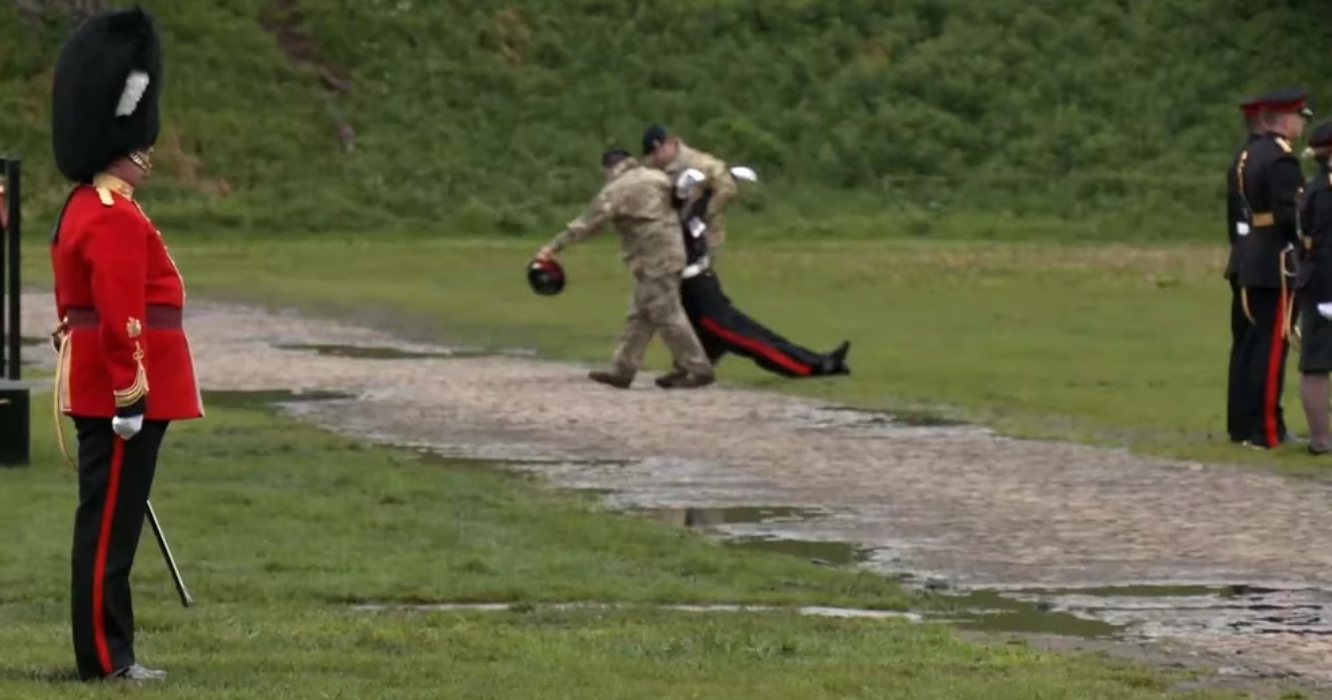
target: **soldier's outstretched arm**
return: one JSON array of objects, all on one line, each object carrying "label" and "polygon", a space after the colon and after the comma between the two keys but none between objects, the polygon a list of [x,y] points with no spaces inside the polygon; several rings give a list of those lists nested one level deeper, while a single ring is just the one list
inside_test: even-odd
[{"label": "soldier's outstretched arm", "polygon": [[614,203],[613,199],[604,188],[594,199],[585,211],[578,217],[566,225],[565,229],[554,238],[548,246],[551,251],[556,253],[569,246],[587,239],[598,232],[612,217],[614,210]]},{"label": "soldier's outstretched arm", "polygon": [[1275,222],[1282,232],[1287,241],[1296,246],[1300,245],[1298,228],[1299,206],[1299,195],[1304,183],[1304,176],[1298,160],[1291,154],[1284,154],[1275,161],[1270,177],[1271,197]]},{"label": "soldier's outstretched arm", "polygon": [[117,416],[126,418],[145,414],[149,388],[143,362],[147,348],[145,326],[148,231],[144,222],[125,205],[104,208],[90,225],[81,253],[83,260],[91,268],[94,303],[99,320],[99,330],[105,363],[112,385]]}]

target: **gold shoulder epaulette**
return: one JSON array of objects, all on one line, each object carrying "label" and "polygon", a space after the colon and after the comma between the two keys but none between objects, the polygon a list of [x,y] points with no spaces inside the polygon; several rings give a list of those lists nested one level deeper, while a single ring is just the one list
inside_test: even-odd
[{"label": "gold shoulder epaulette", "polygon": [[1276,137],[1275,141],[1282,150],[1286,153],[1292,153],[1292,148],[1290,144],[1286,139],[1281,137]]},{"label": "gold shoulder epaulette", "polygon": [[100,200],[104,206],[109,207],[114,205],[114,199],[110,190],[106,187],[97,187],[96,190]]}]

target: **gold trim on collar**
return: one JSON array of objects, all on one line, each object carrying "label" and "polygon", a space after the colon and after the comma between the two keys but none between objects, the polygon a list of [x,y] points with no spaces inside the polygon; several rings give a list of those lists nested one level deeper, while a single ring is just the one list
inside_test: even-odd
[{"label": "gold trim on collar", "polygon": [[98,191],[102,198],[103,203],[109,206],[111,202],[108,199],[109,192],[114,192],[120,195],[127,200],[133,201],[133,187],[123,179],[107,173],[99,173],[94,178],[92,184]]}]

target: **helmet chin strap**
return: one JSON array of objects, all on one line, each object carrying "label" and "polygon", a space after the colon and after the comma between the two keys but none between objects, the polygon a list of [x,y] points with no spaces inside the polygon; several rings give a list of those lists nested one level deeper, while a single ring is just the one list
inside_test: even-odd
[{"label": "helmet chin strap", "polygon": [[128,154],[129,160],[146,174],[152,171],[151,149],[147,150],[137,150]]}]

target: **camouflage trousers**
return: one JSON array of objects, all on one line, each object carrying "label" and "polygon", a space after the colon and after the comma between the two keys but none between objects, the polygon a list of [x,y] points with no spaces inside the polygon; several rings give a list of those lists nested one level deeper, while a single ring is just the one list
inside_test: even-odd
[{"label": "camouflage trousers", "polygon": [[723,245],[726,239],[726,230],[721,216],[717,216],[713,221],[709,223],[704,235],[707,241],[709,258],[715,259],[719,248]]},{"label": "camouflage trousers", "polygon": [[668,275],[637,280],[625,324],[612,358],[612,371],[619,376],[634,376],[640,368],[648,346],[656,333],[660,334],[676,365],[693,374],[711,376],[712,367],[684,311],[681,299],[679,273],[673,273]]}]

